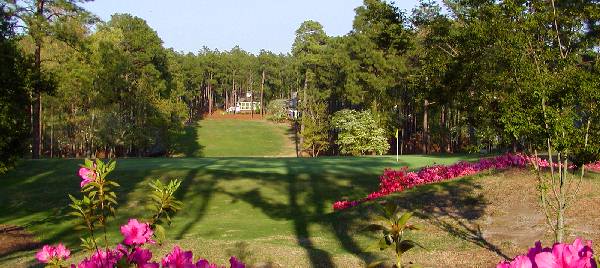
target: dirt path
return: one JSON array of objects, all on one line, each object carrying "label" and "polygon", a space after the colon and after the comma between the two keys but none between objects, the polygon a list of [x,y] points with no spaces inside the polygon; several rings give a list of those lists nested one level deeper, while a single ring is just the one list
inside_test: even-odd
[{"label": "dirt path", "polygon": [[26,250],[30,250],[36,248],[40,246],[39,242],[36,240],[34,235],[26,231],[22,227],[6,225],[0,225],[0,257],[8,255],[15,252]]}]

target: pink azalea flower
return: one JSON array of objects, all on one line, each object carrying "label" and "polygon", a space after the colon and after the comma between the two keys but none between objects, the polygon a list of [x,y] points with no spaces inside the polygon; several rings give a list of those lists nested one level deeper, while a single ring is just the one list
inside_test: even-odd
[{"label": "pink azalea flower", "polygon": [[70,250],[65,247],[62,243],[59,243],[56,247],[54,252],[56,257],[62,260],[65,260],[69,258],[70,256]]},{"label": "pink azalea flower", "polygon": [[[513,167],[520,168],[524,168],[534,163],[542,167],[548,167],[551,165],[545,160],[540,158],[532,157],[520,154],[507,154],[496,157],[479,159],[479,161],[474,163],[462,161],[448,166],[438,165],[424,167],[415,172],[407,172],[407,167],[400,170],[395,170],[385,169],[380,179],[379,190],[372,193],[361,199],[352,201],[338,201],[333,204],[333,210],[340,210],[352,207],[364,202],[386,196],[396,192],[400,192],[410,188],[425,184],[434,183],[476,174],[489,170],[496,169],[505,169]],[[555,168],[561,164],[554,163]],[[600,172],[600,160],[598,166]],[[572,164],[569,168],[573,168]]]},{"label": "pink azalea flower", "polygon": [[37,260],[42,263],[47,263],[54,257],[55,253],[55,248],[49,245],[44,245],[42,249],[41,250],[37,252],[36,257]]},{"label": "pink azalea flower", "polygon": [[[102,250],[96,252],[89,258],[85,259],[77,265],[77,268],[110,268],[115,267],[116,263],[121,259],[122,254],[116,250],[115,251],[109,250]],[[70,266],[73,268],[75,265]]]},{"label": "pink azalea flower", "polygon": [[80,182],[80,187],[83,187],[91,182],[95,181],[96,177],[96,173],[93,171],[83,167],[82,166],[79,170],[79,175],[82,179],[81,184]]},{"label": "pink azalea flower", "polygon": [[245,264],[238,260],[236,257],[232,256],[229,261],[230,263],[230,267],[233,268],[245,268]]},{"label": "pink azalea flower", "polygon": [[189,268],[196,266],[192,263],[193,253],[190,251],[183,251],[176,245],[171,252],[166,256],[162,259],[162,263],[163,267],[176,268],[186,268],[191,267]]},{"label": "pink azalea flower", "polygon": [[139,267],[140,267],[148,263],[152,258],[152,253],[150,250],[146,249],[139,248],[135,248],[133,252],[128,256],[128,262],[130,263],[134,263]]},{"label": "pink azalea flower", "polygon": [[520,255],[522,256],[517,256],[513,261],[509,262],[503,262],[497,265],[497,268],[533,268],[533,264],[527,256]]},{"label": "pink azalea flower", "polygon": [[61,243],[60,243],[56,246],[44,245],[41,250],[36,253],[36,258],[39,262],[44,263],[48,263],[54,260],[65,260],[69,258],[70,256],[70,250],[69,250]]},{"label": "pink azalea flower", "polygon": [[538,254],[535,257],[535,262],[538,268],[539,267],[546,267],[550,268],[559,267],[563,267],[558,265],[557,261],[551,252],[543,252]]},{"label": "pink azalea flower", "polygon": [[527,255],[517,256],[512,262],[502,262],[497,265],[497,268],[531,268],[596,268],[595,262],[593,259],[592,242],[590,241],[583,243],[581,239],[577,238],[572,244],[568,244],[560,243],[554,244],[552,248],[542,248],[541,243],[537,241],[534,248],[530,248]]},{"label": "pink azalea flower", "polygon": [[130,219],[127,224],[120,227],[120,230],[124,237],[123,243],[127,245],[141,245],[147,243],[156,243],[151,239],[153,232],[150,227],[148,223],[141,223],[136,220],[138,219]]},{"label": "pink azalea flower", "polygon": [[204,259],[200,259],[196,264],[196,267],[194,268],[217,268],[219,267],[215,264],[213,264],[208,261]]}]

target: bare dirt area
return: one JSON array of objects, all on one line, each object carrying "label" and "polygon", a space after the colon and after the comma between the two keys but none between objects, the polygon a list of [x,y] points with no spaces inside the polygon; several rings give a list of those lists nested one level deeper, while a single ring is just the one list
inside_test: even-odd
[{"label": "bare dirt area", "polygon": [[0,257],[8,255],[15,252],[34,249],[40,246],[40,243],[36,239],[34,235],[26,231],[22,227],[6,225],[0,225]]},{"label": "bare dirt area", "polygon": [[263,118],[260,114],[240,113],[235,114],[231,113],[227,113],[221,110],[216,110],[218,111],[215,111],[211,114],[206,114],[204,115],[204,119],[218,120],[223,119],[248,120],[263,120]]}]

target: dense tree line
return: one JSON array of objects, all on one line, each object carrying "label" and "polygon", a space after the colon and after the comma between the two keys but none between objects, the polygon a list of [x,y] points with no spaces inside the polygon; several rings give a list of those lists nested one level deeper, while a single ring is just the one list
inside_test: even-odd
[{"label": "dense tree line", "polygon": [[[296,32],[296,38],[289,54],[277,54],[264,50],[256,55],[236,47],[226,52],[204,48],[196,53],[182,53],[164,48],[157,34],[143,19],[124,14],[114,14],[109,22],[101,22],[77,6],[77,1],[37,0],[30,6],[3,4],[3,56],[2,60],[13,64],[2,64],[3,89],[22,93],[2,99],[2,114],[14,116],[13,109],[22,109],[18,121],[0,117],[10,131],[30,127],[31,156],[68,157],[100,153],[117,156],[168,155],[174,137],[184,126],[220,109],[225,110],[250,93],[252,100],[261,102],[260,113],[265,113],[266,104],[298,96],[301,117],[292,123],[299,135],[300,148],[307,155],[340,154],[339,131],[332,123],[332,115],[343,110],[368,111],[392,149],[396,148],[394,134],[398,132],[401,151],[423,153],[491,150],[533,150],[543,144],[548,135],[573,135],[577,141],[564,144],[576,148],[586,143],[587,152],[597,155],[600,130],[597,107],[600,85],[599,64],[600,6],[597,0],[533,0],[487,1],[445,0],[447,13],[433,1],[424,0],[409,14],[382,0],[367,0],[357,9],[352,31],[340,37],[329,37],[317,21],[305,21]],[[22,134],[5,132],[8,137],[23,140]],[[16,33],[11,26],[26,26],[27,30]],[[549,116],[562,123],[548,126]],[[375,150],[360,153],[381,153]]]},{"label": "dense tree line", "polygon": [[7,164],[11,163],[25,151],[29,134],[29,122],[24,114],[28,109],[29,101],[29,97],[26,87],[26,77],[21,74],[27,73],[27,63],[19,51],[16,42],[17,41],[11,38],[15,35],[14,30],[14,22],[4,9],[0,9],[0,114],[0,174],[7,169]]}]

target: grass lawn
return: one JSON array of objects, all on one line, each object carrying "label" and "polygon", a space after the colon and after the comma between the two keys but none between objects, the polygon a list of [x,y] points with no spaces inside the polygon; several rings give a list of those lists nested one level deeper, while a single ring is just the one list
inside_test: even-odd
[{"label": "grass lawn", "polygon": [[192,126],[186,127],[185,131],[181,136],[176,139],[177,143],[175,155],[190,157],[224,157],[273,156],[295,156],[295,151],[293,143],[289,136],[289,127],[284,124],[276,124],[262,120],[206,119]]},{"label": "grass lawn", "polygon": [[[375,256],[361,251],[370,241],[367,236],[355,233],[353,228],[366,216],[364,206],[346,212],[332,213],[331,203],[343,197],[356,198],[364,196],[377,188],[379,175],[384,168],[405,166],[416,167],[435,163],[448,164],[464,158],[459,156],[403,156],[399,165],[393,157],[335,158],[300,159],[296,158],[216,158],[128,159],[119,160],[117,169],[112,176],[122,185],[119,191],[119,218],[113,220],[110,237],[115,242],[120,239],[117,227],[132,217],[145,218],[143,198],[151,179],[182,178],[183,182],[178,194],[185,204],[185,210],[178,215],[168,233],[171,241],[211,259],[225,262],[231,254],[243,257],[249,263],[273,263],[289,267],[304,267],[312,265],[322,267],[341,266],[355,266]],[[47,243],[63,241],[76,249],[78,233],[72,229],[73,221],[67,215],[68,193],[78,195],[79,179],[75,174],[80,160],[33,160],[21,163],[16,169],[0,177],[0,226],[23,226],[40,241]],[[26,266],[34,263],[32,251],[9,252],[5,249],[0,255],[0,266]],[[160,252],[168,251],[171,245],[156,249]],[[439,241],[448,240],[440,236]],[[3,236],[10,238],[10,232]]]}]

